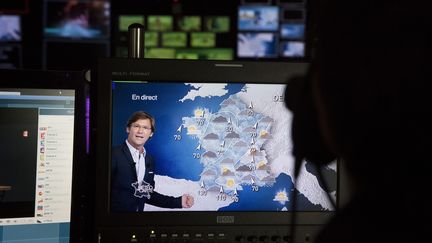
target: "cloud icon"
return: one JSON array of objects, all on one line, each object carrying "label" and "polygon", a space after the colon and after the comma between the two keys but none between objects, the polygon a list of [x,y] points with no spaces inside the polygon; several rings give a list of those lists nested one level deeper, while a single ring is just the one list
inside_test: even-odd
[{"label": "cloud icon", "polygon": [[219,138],[219,136],[218,135],[213,133],[210,133],[206,135],[203,139],[208,140],[218,140]]}]

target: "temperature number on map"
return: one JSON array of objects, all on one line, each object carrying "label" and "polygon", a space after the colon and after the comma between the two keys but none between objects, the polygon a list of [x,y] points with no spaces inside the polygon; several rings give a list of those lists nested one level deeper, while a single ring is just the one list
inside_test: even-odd
[{"label": "temperature number on map", "polygon": [[227,195],[225,194],[220,194],[217,196],[217,200],[220,201],[226,201],[227,197]]},{"label": "temperature number on map", "polygon": [[255,164],[252,164],[252,163],[248,165],[249,169],[252,171],[256,170],[256,168]]},{"label": "temperature number on map", "polygon": [[202,189],[198,191],[198,195],[201,196],[206,196],[207,194],[207,190],[203,189]]},{"label": "temperature number on map", "polygon": [[193,153],[193,158],[196,159],[200,159],[201,158],[201,154],[199,153]]},{"label": "temperature number on map", "polygon": [[199,126],[203,126],[205,123],[205,119],[203,118],[197,120],[197,125]]}]

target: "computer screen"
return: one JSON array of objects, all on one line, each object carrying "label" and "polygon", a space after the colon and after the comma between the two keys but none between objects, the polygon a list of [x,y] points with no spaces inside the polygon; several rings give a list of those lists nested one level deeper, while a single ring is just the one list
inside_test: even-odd
[{"label": "computer screen", "polygon": [[3,134],[0,139],[2,157],[0,161],[0,242],[68,242],[71,238],[71,232],[78,233],[71,225],[76,216],[72,212],[77,205],[73,204],[73,196],[77,197],[80,193],[75,177],[81,168],[77,167],[79,163],[84,163],[85,149],[81,150],[84,134],[82,134],[85,122],[83,118],[84,106],[84,79],[81,73],[64,73],[60,72],[52,73],[48,71],[2,70],[0,85],[0,129]]},{"label": "computer screen", "polygon": [[[97,112],[95,127],[97,141],[94,145],[98,175],[96,179],[96,224],[100,237],[121,240],[113,233],[121,229],[125,232],[138,232],[139,226],[143,235],[153,230],[159,232],[172,231],[163,227],[172,226],[173,230],[189,225],[214,227],[228,224],[233,226],[274,225],[287,229],[294,211],[299,218],[298,225],[319,225],[335,211],[313,165],[305,162],[294,186],[294,164],[290,134],[291,114],[284,104],[284,90],[290,77],[303,74],[307,68],[306,63],[192,61],[188,60],[152,60],[102,59],[98,65],[95,103]],[[336,163],[324,168],[332,200],[337,201],[338,169]],[[297,198],[295,208],[293,204],[295,193]],[[162,239],[165,235],[156,235]]]}]

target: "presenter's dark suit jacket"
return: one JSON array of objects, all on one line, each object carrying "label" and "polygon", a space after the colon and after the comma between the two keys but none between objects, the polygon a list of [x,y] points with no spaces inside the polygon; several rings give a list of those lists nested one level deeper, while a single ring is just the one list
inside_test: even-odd
[{"label": "presenter's dark suit jacket", "polygon": [[[163,208],[182,208],[181,203],[181,197],[172,197],[160,194],[154,190],[150,195],[149,199],[145,197],[141,198],[134,196],[135,190],[131,183],[137,182],[137,178],[136,167],[126,142],[123,143],[123,144],[113,148],[112,153],[111,187],[111,208],[112,212],[130,212],[143,211],[144,206],[146,203]],[[155,188],[154,173],[154,160],[147,152],[145,159],[146,170],[145,171],[144,180]]]}]

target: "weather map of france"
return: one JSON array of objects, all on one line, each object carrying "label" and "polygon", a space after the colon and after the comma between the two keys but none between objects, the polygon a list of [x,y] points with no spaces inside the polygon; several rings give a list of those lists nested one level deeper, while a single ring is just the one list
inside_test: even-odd
[{"label": "weather map of france", "polygon": [[194,117],[183,118],[184,126],[187,130],[187,134],[198,137],[199,143],[196,151],[206,151],[195,156],[201,156],[201,162],[204,166],[204,170],[201,176],[201,195],[205,195],[206,190],[210,190],[215,189],[228,195],[237,196],[239,190],[243,190],[242,185],[251,185],[256,192],[260,186],[271,186],[275,183],[275,179],[271,173],[265,150],[261,150],[264,143],[271,138],[271,127],[274,122],[272,118],[254,112],[252,102],[248,105],[243,102],[234,94],[221,103],[221,108],[217,113],[213,114],[205,109],[196,109]]}]

